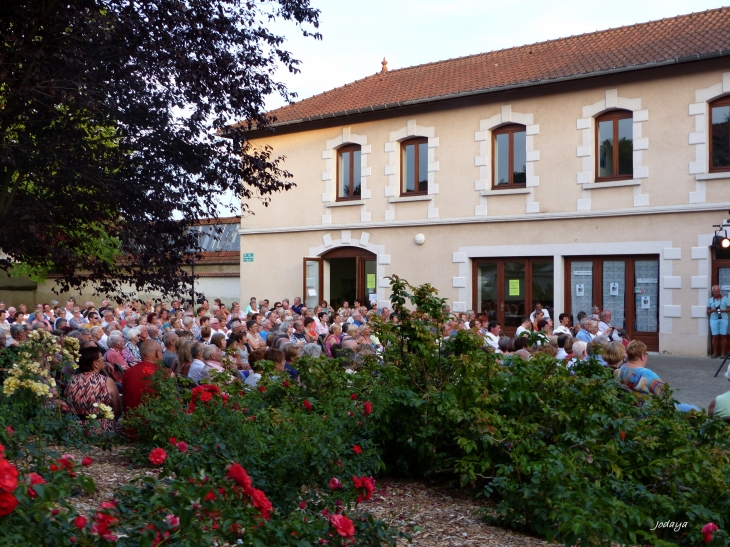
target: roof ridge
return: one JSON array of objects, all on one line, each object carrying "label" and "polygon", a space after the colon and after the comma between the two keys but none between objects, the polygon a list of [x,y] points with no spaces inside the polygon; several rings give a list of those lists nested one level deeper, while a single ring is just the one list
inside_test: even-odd
[{"label": "roof ridge", "polygon": [[717,8],[563,37],[389,70],[385,72],[379,71],[269,111],[274,126],[294,124],[318,119],[333,118],[464,96],[637,70],[730,56],[730,6]]},{"label": "roof ridge", "polygon": [[550,39],[548,40],[515,46],[451,58],[398,68],[390,69],[385,73],[378,71],[373,74],[364,77],[301,99],[270,111],[274,112],[304,101],[317,98],[372,78],[378,76],[386,78],[390,75],[405,71],[452,62],[458,60],[474,58],[506,52],[534,46],[564,41],[585,36],[601,34],[623,29],[628,29],[670,20],[677,20],[714,11],[721,11],[730,9],[729,5],[716,8],[712,8],[704,11],[685,14],[637,23],[630,25],[624,25],[596,31]]}]

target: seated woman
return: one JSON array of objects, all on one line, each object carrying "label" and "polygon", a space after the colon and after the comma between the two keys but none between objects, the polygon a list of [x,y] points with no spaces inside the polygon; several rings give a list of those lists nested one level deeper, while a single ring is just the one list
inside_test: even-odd
[{"label": "seated woman", "polygon": [[664,383],[656,373],[645,367],[648,360],[647,346],[642,341],[633,340],[626,349],[627,358],[627,362],[621,365],[614,373],[615,378],[623,385],[638,393],[657,395],[661,393],[664,387]]},{"label": "seated woman", "polygon": [[140,340],[140,329],[136,328],[132,328],[127,331],[125,337],[127,341],[122,354],[129,366],[133,366],[142,360],[139,349],[137,345]]},{"label": "seated woman", "polygon": [[[712,400],[708,408],[708,415],[717,417],[730,422],[730,390]],[[730,364],[724,375],[730,382]]]},{"label": "seated woman", "polygon": [[188,373],[192,364],[193,360],[191,349],[194,342],[193,340],[187,339],[181,337],[176,342],[176,357],[173,363],[172,371],[178,376],[186,378],[188,377]]},{"label": "seated woman", "polygon": [[[614,371],[615,378],[623,385],[635,392],[646,395],[658,395],[662,393],[665,384],[656,373],[645,366],[648,359],[647,347],[642,341],[634,340],[626,347],[627,362]],[[700,409],[693,405],[675,402],[675,406],[680,412],[699,411]]]},{"label": "seated woman", "polygon": [[[116,385],[112,379],[100,374],[105,366],[99,347],[89,346],[81,349],[78,369],[66,388],[65,395],[70,412],[84,418],[93,415],[97,416],[95,422],[104,431],[114,432],[118,430],[118,420],[122,412],[121,400]],[[102,417],[101,410],[93,404],[103,404],[109,406],[113,413],[113,419]]]},{"label": "seated woman", "polygon": [[603,354],[603,358],[606,364],[606,366],[614,370],[620,367],[623,363],[626,355],[626,351],[622,342],[615,341],[611,341],[604,347]]},{"label": "seated woman", "polygon": [[340,337],[342,329],[340,324],[332,324],[329,329],[329,334],[325,340],[325,350],[328,356],[333,357],[334,355],[332,349],[332,345],[340,343]]}]

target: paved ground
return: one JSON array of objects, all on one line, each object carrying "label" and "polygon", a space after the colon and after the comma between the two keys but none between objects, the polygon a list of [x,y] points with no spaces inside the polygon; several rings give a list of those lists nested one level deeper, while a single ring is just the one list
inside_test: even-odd
[{"label": "paved ground", "polygon": [[701,408],[707,408],[712,399],[718,395],[730,390],[730,382],[724,377],[724,373],[730,363],[730,358],[717,377],[713,377],[723,359],[717,359],[673,356],[650,353],[647,367],[656,372],[662,380],[669,384],[674,389],[675,399],[683,403],[693,404]]}]

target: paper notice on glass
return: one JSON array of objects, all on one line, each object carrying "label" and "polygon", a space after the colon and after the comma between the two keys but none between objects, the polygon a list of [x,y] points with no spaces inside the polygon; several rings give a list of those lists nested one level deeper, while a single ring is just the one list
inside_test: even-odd
[{"label": "paper notice on glass", "polygon": [[369,301],[372,305],[372,303],[377,302],[377,294],[375,293],[370,293],[369,296]]},{"label": "paper notice on glass", "polygon": [[576,296],[580,297],[584,296],[584,284],[576,284],[575,287],[576,292]]},{"label": "paper notice on glass", "polygon": [[520,294],[520,280],[518,279],[512,279],[510,280],[509,281],[509,296],[519,296]]},{"label": "paper notice on glass", "polygon": [[642,296],[641,301],[641,308],[644,309],[650,309],[651,307],[650,300],[650,296]]},{"label": "paper notice on glass", "polygon": [[317,293],[315,289],[311,288],[309,288],[308,291],[308,296],[312,297],[317,296]]},{"label": "paper notice on glass", "polygon": [[619,294],[619,284],[617,283],[611,283],[610,286],[610,296],[618,296]]},{"label": "paper notice on glass", "polygon": [[376,275],[374,274],[367,274],[367,287],[368,289],[375,288]]}]

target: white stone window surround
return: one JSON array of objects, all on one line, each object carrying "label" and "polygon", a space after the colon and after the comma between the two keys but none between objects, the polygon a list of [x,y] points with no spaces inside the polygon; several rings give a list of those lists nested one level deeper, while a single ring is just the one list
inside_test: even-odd
[{"label": "white stone window surround", "polygon": [[[480,192],[480,203],[475,208],[475,216],[486,216],[488,209],[488,198],[509,195],[526,194],[526,213],[539,213],[539,202],[534,201],[534,188],[539,186],[539,177],[534,174],[534,163],[539,160],[539,150],[535,149],[534,136],[539,134],[539,124],[534,124],[534,115],[530,113],[520,113],[512,111],[510,104],[501,106],[499,113],[488,119],[480,120],[480,131],[475,132],[475,141],[480,143],[480,153],[475,158],[475,164],[480,170],[479,180],[475,181],[475,190]],[[492,132],[500,127],[509,124],[520,124],[526,126],[526,188],[496,190],[492,189]]]},{"label": "white stone window surround", "polygon": [[362,231],[358,239],[353,239],[351,230],[339,230],[339,239],[333,239],[331,231],[322,235],[323,244],[315,247],[310,247],[308,257],[318,257],[323,254],[339,247],[361,247],[371,252],[377,256],[377,264],[376,268],[377,284],[376,290],[380,309],[386,306],[390,306],[389,293],[390,284],[385,277],[386,273],[385,269],[391,262],[391,258],[389,254],[385,254],[385,245],[376,245],[370,242],[368,232]]},{"label": "white stone window surround", "polygon": [[[321,157],[326,161],[325,169],[322,173],[322,179],[325,183],[325,190],[321,197],[326,210],[322,216],[322,224],[332,224],[330,207],[363,206],[360,214],[360,222],[367,222],[371,221],[371,213],[367,211],[366,200],[371,198],[371,191],[368,187],[368,178],[371,174],[371,169],[368,165],[368,156],[371,152],[371,145],[367,144],[367,136],[351,133],[350,127],[343,127],[341,135],[327,141]],[[358,144],[361,148],[361,195],[360,200],[337,202],[337,175],[335,171],[337,167],[337,149],[348,144]]]},{"label": "white stone window surround", "polygon": [[707,335],[709,330],[709,324],[707,312],[707,302],[711,294],[711,273],[710,269],[712,262],[712,250],[710,247],[715,233],[708,233],[706,234],[698,234],[698,246],[691,249],[691,259],[697,262],[697,276],[692,276],[691,283],[691,288],[697,290],[697,306],[691,306],[691,317],[697,319],[698,333],[702,335]]},{"label": "white stone window surround", "polygon": [[695,103],[689,104],[688,115],[694,117],[695,123],[694,131],[689,132],[689,144],[695,147],[695,161],[689,163],[689,175],[695,175],[695,191],[689,193],[689,203],[706,203],[706,187],[707,181],[716,180],[725,180],[730,179],[730,172],[724,173],[709,173],[709,124],[710,110],[709,103],[725,95],[730,93],[730,72],[724,72],[721,77],[721,81],[707,88],[695,90]]},{"label": "white stone window surround", "polygon": [[[591,105],[583,106],[582,111],[582,118],[577,119],[576,129],[582,132],[582,145],[578,146],[576,150],[577,157],[582,158],[582,171],[577,174],[577,182],[582,188],[582,198],[577,199],[577,211],[591,211],[591,191],[600,189],[627,186],[633,186],[634,202],[634,207],[644,207],[649,205],[649,195],[642,193],[641,182],[649,177],[649,167],[643,165],[643,151],[648,150],[649,144],[648,138],[642,137],[642,124],[648,121],[648,110],[642,110],[641,98],[630,99],[618,96],[618,89],[606,89],[605,98]],[[595,163],[595,147],[596,117],[604,113],[616,109],[621,109],[633,112],[633,179],[626,181],[596,182]]]},{"label": "white stone window surround", "polygon": [[[384,196],[389,199],[389,209],[385,211],[385,221],[395,220],[395,203],[427,201],[428,205],[426,218],[431,219],[439,218],[439,212],[435,205],[434,196],[439,193],[439,187],[435,180],[435,175],[439,170],[439,163],[436,159],[436,150],[439,145],[439,138],[435,136],[435,127],[418,126],[415,120],[408,120],[406,126],[389,133],[389,142],[385,143],[384,150],[387,155],[387,162],[384,169],[385,174],[388,178],[388,183],[384,191]],[[400,142],[417,137],[424,137],[428,139],[428,196],[401,196],[400,191],[401,184],[400,177]]]},{"label": "white stone window surround", "polygon": [[564,295],[565,257],[616,255],[659,255],[660,299],[660,334],[673,334],[672,318],[682,317],[682,305],[673,305],[673,291],[681,286],[681,277],[672,275],[673,261],[681,258],[681,249],[672,247],[672,241],[634,241],[632,242],[606,242],[598,246],[592,243],[519,245],[469,246],[462,246],[452,253],[452,263],[458,266],[458,271],[452,282],[452,288],[458,288],[458,301],[453,302],[452,311],[460,312],[475,308],[477,303],[472,301],[472,288],[467,281],[472,279],[473,258],[535,257],[553,257],[554,273],[553,287],[556,316],[563,311]]}]

